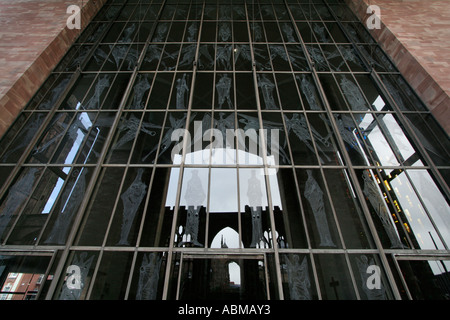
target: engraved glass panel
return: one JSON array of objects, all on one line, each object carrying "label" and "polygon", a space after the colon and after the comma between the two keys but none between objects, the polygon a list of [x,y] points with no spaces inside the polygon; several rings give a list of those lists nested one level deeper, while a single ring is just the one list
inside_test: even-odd
[{"label": "engraved glass panel", "polygon": [[318,298],[315,287],[315,283],[311,265],[309,256],[304,254],[280,254],[280,266],[282,275],[284,298],[288,300],[317,300]]},{"label": "engraved glass panel", "polygon": [[135,267],[133,274],[133,278],[128,299],[139,300],[161,300],[162,295],[167,256],[167,253],[157,252],[146,252],[144,253],[139,253],[137,256]]},{"label": "engraved glass panel", "polygon": [[312,247],[319,248],[337,248],[341,247],[334,216],[323,180],[321,172],[315,169],[311,169],[305,170],[297,168],[296,173],[300,189],[301,196],[301,200],[303,204],[303,208],[306,218],[311,243]]},{"label": "engraved glass panel", "polygon": [[116,207],[113,213],[112,223],[109,229],[106,245],[113,246],[134,246],[136,243],[137,235],[139,230],[141,218],[145,207],[149,181],[151,176],[151,170],[140,168],[139,169],[133,168],[128,170],[123,185],[116,203]]},{"label": "engraved glass panel", "polygon": [[[65,271],[70,266],[74,269],[79,270],[80,277],[78,279],[71,277],[62,277],[60,280],[55,298],[59,300],[83,300],[87,299],[87,295],[92,279],[98,256],[98,252],[92,251],[72,251],[66,264]],[[66,272],[71,273],[73,272]]]}]

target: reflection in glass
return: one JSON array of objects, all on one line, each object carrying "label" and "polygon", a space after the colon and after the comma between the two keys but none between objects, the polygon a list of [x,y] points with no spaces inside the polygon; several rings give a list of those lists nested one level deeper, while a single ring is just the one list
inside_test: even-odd
[{"label": "reflection in glass", "polygon": [[45,290],[51,282],[53,278],[53,273],[52,271],[45,277],[46,272],[51,259],[51,256],[37,255],[28,255],[24,254],[16,255],[2,255],[0,257],[0,301],[5,300],[43,300],[45,297]]},{"label": "reflection in glass", "polygon": [[25,204],[31,193],[36,181],[39,177],[42,171],[36,167],[32,167],[24,170],[22,176],[10,187],[6,198],[0,206],[0,239],[5,239],[6,235],[6,232],[9,228],[10,223],[12,218],[18,216],[21,209]]},{"label": "reflection in glass", "polygon": [[[53,223],[52,227],[47,227],[47,230],[50,230],[45,239],[44,244],[64,244],[68,235],[71,225],[81,203],[83,201],[87,182],[86,176],[88,173],[89,169],[85,167],[80,169],[76,169],[71,172],[70,177],[59,200],[58,210],[54,210],[51,219]],[[55,192],[58,189],[54,189]]]},{"label": "reflection in glass", "polygon": [[406,282],[408,297],[414,300],[448,300],[450,297],[450,288],[449,284],[450,280],[450,261],[433,259],[434,260],[402,261],[398,261],[402,274]]},{"label": "reflection in glass", "polygon": [[[376,175],[375,175],[368,170],[364,170],[362,176],[363,184],[362,186],[364,195],[375,212],[378,222],[381,223],[381,227],[384,232],[379,236],[386,246],[389,244],[390,248],[405,248],[401,241],[399,234],[395,226],[399,224],[398,220],[395,223],[388,207],[382,192],[377,185],[377,184],[381,183]],[[382,231],[378,228],[379,233]]]}]

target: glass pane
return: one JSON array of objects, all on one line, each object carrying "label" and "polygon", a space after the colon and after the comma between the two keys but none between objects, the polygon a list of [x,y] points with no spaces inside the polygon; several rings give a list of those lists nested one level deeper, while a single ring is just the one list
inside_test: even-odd
[{"label": "glass pane", "polygon": [[350,181],[346,170],[341,170],[325,169],[324,172],[331,198],[340,228],[346,247],[347,248],[362,248],[366,249],[371,248],[375,248],[361,208],[356,196],[354,188]]},{"label": "glass pane", "polygon": [[132,252],[104,252],[102,256],[100,265],[96,275],[95,281],[90,298],[94,300],[120,300],[124,299],[132,262],[134,253]]},{"label": "glass pane", "polygon": [[88,207],[85,212],[85,217],[81,229],[79,232],[77,243],[79,245],[95,245],[99,246],[103,244],[106,230],[112,214],[124,172],[124,168],[105,168],[100,175],[100,177],[94,190]]},{"label": "glass pane", "polygon": [[309,231],[309,235],[312,247],[317,248],[332,248],[341,247],[337,231],[336,225],[326,191],[320,170],[313,169],[305,170],[297,168],[296,173],[300,189],[301,197]]},{"label": "glass pane", "polygon": [[276,232],[278,239],[278,244],[280,248],[307,248],[306,232],[303,220],[303,214],[300,203],[298,190],[296,184],[296,180],[294,175],[292,169],[279,168],[276,175],[269,175],[269,180],[272,198],[272,202],[274,207],[274,213]]},{"label": "glass pane", "polygon": [[372,216],[372,219],[378,232],[379,237],[384,247],[389,248],[406,248],[405,244],[408,243],[407,237],[403,228],[402,222],[397,214],[397,210],[391,207],[395,204],[391,203],[387,197],[387,192],[384,187],[383,179],[376,174],[375,174],[373,170],[356,170],[360,185],[366,198],[367,203]]},{"label": "glass pane", "polygon": [[144,300],[160,300],[162,296],[167,256],[167,253],[155,252],[146,252],[144,253],[138,253],[133,276],[133,280],[131,284],[130,293],[127,299]]},{"label": "glass pane", "polygon": [[214,258],[209,259],[205,258],[198,259],[193,256],[183,259],[179,288],[179,299],[184,300],[188,299],[195,300],[199,299],[204,300],[226,300],[267,299],[267,292],[264,260],[262,258],[258,259],[247,259],[239,256],[235,257],[231,256],[222,259]]},{"label": "glass pane", "polygon": [[[390,188],[394,191],[398,214],[405,215],[404,222],[408,230],[409,236],[415,247],[423,249],[445,249],[431,222],[429,217],[418,196],[414,191],[413,186],[404,171],[394,177],[388,179]],[[439,211],[431,211],[434,213],[433,218],[438,219],[434,222],[440,226],[445,238],[449,240],[449,223],[443,221],[448,221],[448,216],[450,212],[448,205],[432,181],[430,176],[421,176],[421,171],[415,170],[411,172],[415,179],[414,187],[419,188],[418,193],[422,199],[426,199],[427,203],[432,199],[429,192],[434,191],[436,192],[434,205],[441,207]],[[430,189],[425,190],[422,184],[424,181]],[[431,210],[433,210],[433,206],[429,206]]]},{"label": "glass pane", "polygon": [[288,300],[317,300],[318,298],[315,287],[315,283],[310,262],[308,256],[303,254],[280,254],[281,274],[282,272],[283,286],[284,298]]},{"label": "glass pane", "polygon": [[127,173],[117,204],[109,231],[108,236],[107,245],[131,246],[135,246],[136,241],[139,230],[142,215],[145,205],[148,186],[151,175],[151,169],[135,168],[130,168]]},{"label": "glass pane", "polygon": [[143,217],[145,220],[141,239],[140,246],[157,247],[168,247],[172,225],[173,213],[176,197],[177,183],[179,176],[179,169],[159,168],[154,169],[154,175],[147,208]]},{"label": "glass pane", "polygon": [[86,189],[88,185],[93,169],[85,167],[76,167],[69,171],[68,170],[64,187],[62,187],[60,183],[62,179],[60,178],[55,186],[43,212],[44,214],[47,208],[53,208],[41,242],[45,244],[64,244],[71,230],[72,224],[80,206],[85,196]]},{"label": "glass pane", "polygon": [[[3,154],[0,159],[2,163],[13,163],[17,162],[22,155],[25,149],[27,148],[37,132],[40,128],[45,119],[47,114],[43,113],[34,113],[30,116],[29,116],[26,122],[21,129],[20,125],[26,120],[20,116],[19,120],[15,122],[12,129],[11,129],[6,133],[2,142],[2,150]],[[20,131],[15,137],[9,136],[17,132],[16,131]],[[5,146],[8,142],[10,144]],[[13,139],[12,141],[9,139]]]},{"label": "glass pane", "polygon": [[[188,247],[192,246],[197,247],[205,247],[206,217],[207,195],[209,176],[209,168],[185,168],[183,174],[183,180],[180,199],[180,208],[178,214],[177,232],[175,238],[175,245],[182,247]],[[210,202],[214,202],[211,198]]]},{"label": "glass pane", "polygon": [[349,256],[360,296],[362,300],[384,300],[393,299],[393,297],[390,290],[379,258],[375,255],[364,255],[354,254]]},{"label": "glass pane", "polygon": [[[0,255],[0,300],[36,300],[38,294],[44,286],[51,282],[53,278],[53,274],[49,274],[45,279],[45,274],[51,259],[51,256],[33,256],[11,255]],[[40,300],[46,297],[41,296]]]},{"label": "glass pane", "polygon": [[417,300],[447,300],[450,295],[449,278],[450,261],[446,260],[431,260],[427,261],[398,261],[402,274],[407,284],[408,289],[412,299]]},{"label": "glass pane", "polygon": [[317,275],[319,281],[322,299],[329,300],[352,300],[356,299],[356,295],[354,291],[352,281],[344,255],[334,254],[318,254],[313,256],[316,263]]},{"label": "glass pane", "polygon": [[66,276],[61,278],[57,292],[54,298],[60,300],[85,300],[92,278],[98,256],[98,252],[86,251],[72,251],[66,265]]},{"label": "glass pane", "polygon": [[0,205],[0,239],[2,243],[5,240],[8,232],[14,222],[18,217],[20,215],[21,211],[27,203],[29,198],[34,190],[33,189],[38,182],[40,176],[44,170],[38,167],[32,167],[30,168],[24,168],[18,177],[9,188],[7,193],[3,198]]}]

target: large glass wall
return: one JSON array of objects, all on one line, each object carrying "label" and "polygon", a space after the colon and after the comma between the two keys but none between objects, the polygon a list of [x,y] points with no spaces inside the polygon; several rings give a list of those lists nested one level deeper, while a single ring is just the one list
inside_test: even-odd
[{"label": "large glass wall", "polygon": [[[83,299],[415,299],[449,298],[450,221],[449,196],[449,139],[376,42],[342,1],[323,0],[251,1],[240,0],[210,1],[117,0],[107,2],[0,141],[0,298]],[[15,287],[11,277],[37,275],[41,284],[31,293]]]}]

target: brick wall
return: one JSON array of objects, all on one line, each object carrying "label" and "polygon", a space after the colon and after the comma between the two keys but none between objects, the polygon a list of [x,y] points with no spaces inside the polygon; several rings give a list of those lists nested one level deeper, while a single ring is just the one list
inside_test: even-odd
[{"label": "brick wall", "polygon": [[81,16],[82,28],[88,23],[106,1],[106,0],[21,0],[1,0],[0,5],[0,138],[23,108],[36,92],[79,34],[80,30],[66,28],[66,21],[69,16],[66,12],[68,6],[75,4],[83,7]]},{"label": "brick wall", "polygon": [[401,72],[423,100],[446,131],[450,135],[450,17],[450,1],[445,0],[345,0],[364,23],[369,16],[366,12],[368,4],[380,6],[381,22],[381,29],[371,30],[372,35],[392,58]]}]

